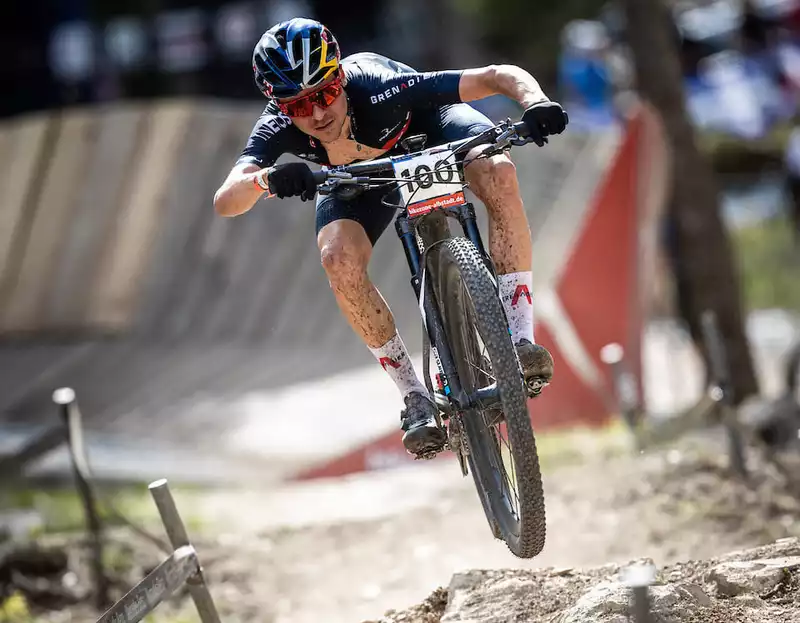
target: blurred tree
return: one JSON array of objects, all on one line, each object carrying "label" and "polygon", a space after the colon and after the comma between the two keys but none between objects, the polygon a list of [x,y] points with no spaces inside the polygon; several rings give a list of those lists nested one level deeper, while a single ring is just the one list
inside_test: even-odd
[{"label": "blurred tree", "polygon": [[719,320],[720,330],[726,342],[730,360],[734,398],[737,404],[757,390],[752,361],[744,330],[739,278],[733,261],[731,244],[721,218],[715,177],[711,165],[701,154],[696,143],[695,133],[685,109],[681,71],[676,42],[670,35],[671,18],[662,0],[622,0],[627,22],[627,36],[633,56],[637,88],[642,97],[650,101],[660,113],[665,127],[665,133],[671,142],[672,196],[668,210],[671,221],[679,305],[697,343],[702,344],[700,321],[702,312],[707,309],[715,310]]},{"label": "blurred tree", "polygon": [[488,56],[487,61],[496,63],[507,62],[520,65],[534,75],[547,91],[553,91],[557,82],[557,59],[560,53],[562,28],[571,20],[596,15],[609,0],[537,0],[534,4],[528,0],[459,0],[456,4],[459,11],[470,16],[474,22],[480,25],[479,39]]}]

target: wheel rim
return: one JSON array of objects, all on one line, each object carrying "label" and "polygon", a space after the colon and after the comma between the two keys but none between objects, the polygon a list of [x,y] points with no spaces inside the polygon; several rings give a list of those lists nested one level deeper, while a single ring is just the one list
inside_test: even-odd
[{"label": "wheel rim", "polygon": [[[502,501],[501,510],[493,504],[493,511],[497,514],[498,510],[504,511],[496,518],[513,534],[518,535],[521,518],[519,493],[516,476],[517,470],[508,436],[507,426],[504,422],[494,423],[495,410],[475,409],[465,415],[488,442],[483,445],[492,471],[491,476]],[[461,381],[466,391],[473,392],[479,388],[496,381],[491,370],[491,359],[475,322],[476,312],[472,301],[462,281],[460,285],[461,317],[459,328],[462,341],[466,348],[465,357],[465,376]]]}]

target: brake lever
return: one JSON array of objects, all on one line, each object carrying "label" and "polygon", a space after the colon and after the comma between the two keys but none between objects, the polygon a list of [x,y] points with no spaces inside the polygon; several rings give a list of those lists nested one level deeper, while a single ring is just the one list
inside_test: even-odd
[{"label": "brake lever", "polygon": [[358,185],[351,184],[345,185],[339,184],[334,190],[336,197],[346,200],[350,200],[354,198],[363,192],[364,188]]},{"label": "brake lever", "polygon": [[510,144],[517,147],[522,146],[529,144],[534,143],[533,139],[529,138],[522,138],[518,136],[513,138],[509,141]]},{"label": "brake lever", "polygon": [[524,138],[516,135],[506,140],[507,145],[512,145],[516,147],[527,145],[532,143],[536,144],[541,147],[545,145],[549,144],[549,140],[547,136],[543,136],[541,145],[536,141],[530,137],[526,137]]},{"label": "brake lever", "polygon": [[330,180],[332,181],[327,181],[322,184],[318,185],[317,189],[319,194],[324,195],[328,195],[334,192],[338,186],[338,180]]}]

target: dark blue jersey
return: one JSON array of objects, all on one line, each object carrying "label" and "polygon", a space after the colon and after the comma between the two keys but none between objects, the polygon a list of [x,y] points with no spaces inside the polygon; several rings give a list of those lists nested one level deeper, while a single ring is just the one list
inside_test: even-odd
[{"label": "dark blue jersey", "polygon": [[[359,53],[347,57],[340,62],[346,77],[345,92],[349,101],[353,136],[358,143],[378,149],[391,150],[407,130],[416,111],[422,111],[459,102],[459,83],[462,71],[418,72],[409,66],[373,53]],[[325,148],[317,141],[296,128],[289,117],[280,112],[275,103],[269,102],[258,119],[237,163],[254,163],[261,167],[271,166],[283,153],[291,153],[305,160],[329,165]]]}]

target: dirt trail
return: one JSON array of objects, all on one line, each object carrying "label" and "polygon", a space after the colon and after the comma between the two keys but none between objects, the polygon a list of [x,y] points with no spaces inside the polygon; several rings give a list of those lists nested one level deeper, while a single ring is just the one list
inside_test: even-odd
[{"label": "dirt trail", "polygon": [[[679,561],[703,559],[800,533],[794,519],[800,512],[797,499],[786,494],[783,481],[761,464],[752,491],[730,480],[706,440],[698,444],[682,444],[683,449],[603,460],[596,458],[574,465],[545,471],[549,539],[541,555],[527,562],[513,557],[501,542],[492,539],[470,478],[462,479],[454,462],[437,461],[407,469],[360,475],[343,481],[306,483],[267,492],[221,492],[205,498],[201,509],[208,537],[195,540],[226,623],[241,621],[273,623],[352,623],[380,619],[388,609],[403,609],[421,602],[438,587],[446,587],[454,573],[471,569],[590,567],[647,557],[660,567]],[[173,608],[166,608],[155,621],[167,621]],[[190,611],[186,602],[177,609]]]},{"label": "dirt trail", "polygon": [[[475,570],[454,575],[447,589],[437,589],[422,603],[405,611],[391,612],[374,623],[507,623],[511,622],[582,623],[629,623],[635,611],[627,578],[630,567],[611,564],[588,569],[498,570]],[[721,557],[672,565],[659,568],[647,593],[653,623],[767,623],[800,621],[800,538],[784,538],[768,545],[731,552]]]},{"label": "dirt trail", "polygon": [[[244,599],[249,590],[274,593],[274,621],[301,623],[350,623],[379,616],[386,610],[419,602],[458,571],[475,568],[588,567],[649,556],[658,566],[682,560],[705,558],[792,534],[791,513],[798,510],[797,502],[777,494],[773,474],[753,493],[729,481],[720,463],[687,446],[685,450],[588,462],[551,471],[545,474],[548,517],[548,541],[541,555],[527,562],[516,558],[498,541],[492,539],[470,478],[462,479],[454,464],[443,462],[410,469],[358,476],[342,483],[313,483],[267,495],[226,500],[223,495],[209,501],[209,515],[216,513],[216,525],[229,527],[221,542],[245,550],[251,538],[255,549],[249,558],[234,557],[215,563],[213,573],[235,579]],[[245,518],[240,509],[250,509]]]}]

